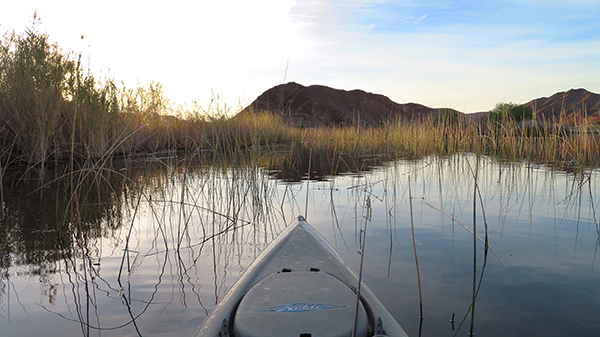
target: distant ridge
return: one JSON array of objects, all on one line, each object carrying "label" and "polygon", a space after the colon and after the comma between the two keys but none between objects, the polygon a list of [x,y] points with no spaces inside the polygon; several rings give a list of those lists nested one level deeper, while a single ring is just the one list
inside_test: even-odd
[{"label": "distant ridge", "polygon": [[549,97],[544,97],[535,99],[525,104],[533,110],[538,116],[557,121],[561,121],[566,124],[570,124],[578,118],[587,117],[588,121],[596,124],[600,122],[600,95],[581,88],[569,90],[565,92],[559,92]]},{"label": "distant ridge", "polygon": [[266,91],[240,113],[241,115],[266,111],[279,115],[287,122],[296,126],[343,126],[359,124],[369,126],[379,125],[384,122],[400,119],[421,120],[431,118],[441,109],[430,108],[420,104],[412,103],[401,104],[391,101],[388,97],[359,90],[346,91],[319,85],[304,86],[294,82],[290,82],[272,88]]},{"label": "distant ridge", "polygon": [[[322,126],[346,126],[359,124],[369,126],[375,126],[388,121],[401,120],[426,120],[432,118],[440,110],[452,111],[466,117],[474,122],[486,116],[488,112],[483,112],[467,114],[451,109],[441,108],[432,108],[416,103],[398,103],[394,102],[384,95],[369,93],[362,90],[342,90],[320,85],[304,86],[294,82],[289,82],[269,89],[256,98],[252,103],[238,114],[242,115],[267,111],[274,114],[281,116],[284,121],[292,125],[309,127]],[[545,118],[563,124],[574,124],[584,119],[589,123],[600,124],[600,95],[580,88],[557,93],[549,97],[536,98],[524,104],[532,109],[536,114],[538,118]]]}]

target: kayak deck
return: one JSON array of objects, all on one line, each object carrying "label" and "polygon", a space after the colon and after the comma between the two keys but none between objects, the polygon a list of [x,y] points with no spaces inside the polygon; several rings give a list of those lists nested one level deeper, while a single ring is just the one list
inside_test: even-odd
[{"label": "kayak deck", "polygon": [[[205,320],[196,333],[196,337],[208,336],[215,337],[233,336],[238,337],[272,336],[285,337],[350,336],[353,326],[358,278],[356,274],[323,237],[300,216],[298,221],[284,230],[260,255],[250,266]],[[363,283],[355,336],[407,336],[395,320],[368,288]]]}]

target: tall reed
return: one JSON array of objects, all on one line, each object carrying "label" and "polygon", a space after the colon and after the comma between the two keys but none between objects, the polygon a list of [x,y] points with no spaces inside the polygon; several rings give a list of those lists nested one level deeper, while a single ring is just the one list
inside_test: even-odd
[{"label": "tall reed", "polygon": [[337,128],[315,128],[306,131],[303,137],[314,148],[327,150],[331,152],[342,152],[366,155],[373,154],[416,159],[431,155],[445,156],[466,152],[492,156],[500,160],[527,160],[560,168],[581,169],[587,166],[600,166],[600,157],[596,155],[600,150],[599,125],[582,124],[567,127],[545,119],[519,123],[511,119],[500,121],[472,121],[465,118],[457,119],[433,119],[425,122],[399,121],[374,128],[341,127]]},{"label": "tall reed", "polygon": [[246,118],[228,119],[218,102],[204,110],[196,104],[173,106],[164,95],[160,83],[153,83],[135,88],[128,88],[122,84],[118,85],[111,79],[98,80],[90,73],[84,71],[81,65],[81,55],[64,53],[58,45],[50,43],[47,36],[34,31],[28,31],[23,35],[10,34],[1,42],[0,49],[0,160],[5,165],[24,165],[43,168],[51,163],[56,164],[71,161],[76,163],[119,155],[152,154],[162,151],[186,151],[194,154],[200,149],[229,156],[237,156],[240,152],[274,143],[284,142],[291,132],[276,119],[262,114]]},{"label": "tall reed", "polygon": [[205,109],[195,103],[188,105],[174,105],[165,96],[159,82],[130,89],[110,79],[99,80],[82,68],[80,55],[65,53],[56,45],[49,42],[47,36],[33,31],[20,35],[14,33],[6,35],[0,46],[0,162],[4,167],[22,165],[44,169],[66,163],[79,166],[88,161],[106,160],[117,155],[123,156],[154,155],[163,151],[183,153],[199,158],[227,162],[250,156],[255,162],[284,145],[302,152],[312,148],[315,153],[328,153],[336,166],[340,159],[374,157],[390,160],[401,157],[415,159],[431,155],[448,156],[456,153],[470,152],[492,156],[502,160],[528,160],[571,170],[600,165],[599,127],[584,118],[570,120],[572,125],[566,125],[564,120],[555,121],[537,118],[530,122],[518,122],[510,118],[482,121],[474,121],[443,110],[433,119],[421,121],[399,120],[372,127],[349,126],[341,127],[298,128],[288,125],[280,118],[266,111],[229,117],[236,112],[215,99]]}]

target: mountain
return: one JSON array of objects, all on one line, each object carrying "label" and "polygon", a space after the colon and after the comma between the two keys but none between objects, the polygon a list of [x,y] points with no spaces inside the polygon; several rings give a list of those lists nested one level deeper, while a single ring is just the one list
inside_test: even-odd
[{"label": "mountain", "polygon": [[400,119],[420,120],[432,118],[440,109],[427,107],[423,105],[412,103],[401,104],[391,101],[388,97],[359,90],[346,91],[319,85],[304,86],[293,82],[276,86],[266,91],[240,113],[240,115],[267,111],[282,116],[283,120],[295,126],[339,126],[359,124],[369,126],[374,126],[389,121]]},{"label": "mountain", "polygon": [[[283,120],[295,126],[346,126],[359,124],[369,126],[375,126],[385,122],[401,119],[406,120],[426,120],[432,118],[439,110],[444,110],[459,114],[472,121],[476,121],[486,116],[487,112],[464,114],[452,109],[431,108],[417,103],[406,103],[402,104],[394,102],[385,96],[366,92],[362,90],[341,90],[319,85],[304,86],[294,82],[290,82],[269,89],[263,93],[253,102],[238,114],[241,115],[266,111],[282,116]],[[549,97],[538,98],[524,104],[536,112],[537,116],[556,121],[561,124],[572,125],[578,123],[584,118],[590,123],[600,124],[600,95],[583,89],[572,89],[565,92],[559,92]]]},{"label": "mountain", "polygon": [[535,99],[525,104],[533,110],[538,115],[548,119],[557,121],[562,120],[563,123],[570,124],[579,118],[583,117],[587,117],[588,121],[597,124],[600,122],[600,95],[595,93],[590,92],[584,89],[572,89],[565,92],[559,92],[549,97],[544,97]]}]

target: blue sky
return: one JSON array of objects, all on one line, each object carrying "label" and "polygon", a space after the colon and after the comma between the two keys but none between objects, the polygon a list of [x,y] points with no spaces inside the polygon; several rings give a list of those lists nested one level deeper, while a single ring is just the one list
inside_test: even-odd
[{"label": "blue sky", "polygon": [[124,81],[129,87],[154,81],[162,83],[167,97],[176,102],[196,101],[206,106],[214,94],[230,106],[246,105],[268,88],[282,83],[284,79],[305,85],[320,84],[342,89],[360,89],[385,95],[398,103],[415,102],[432,107],[450,107],[465,112],[489,111],[498,102],[523,103],[535,98],[581,87],[600,94],[600,2],[588,0],[443,1],[383,1],[315,1],[303,0],[235,1],[231,0],[192,2],[176,0],[159,3],[136,1],[24,1],[4,3],[0,15],[0,29],[20,32],[32,27],[33,12],[37,10],[40,19],[34,28],[46,33],[63,48],[86,56],[96,77],[108,77]]}]

